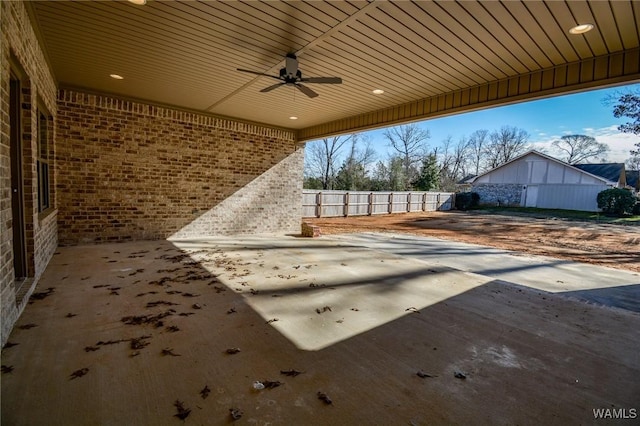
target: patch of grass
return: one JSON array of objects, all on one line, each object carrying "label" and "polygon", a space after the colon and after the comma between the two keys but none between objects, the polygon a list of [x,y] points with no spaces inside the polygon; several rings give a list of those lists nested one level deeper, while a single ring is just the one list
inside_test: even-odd
[{"label": "patch of grass", "polygon": [[569,210],[553,209],[545,209],[526,207],[481,207],[475,210],[480,211],[485,213],[511,215],[526,216],[545,219],[551,218],[555,218],[567,220],[573,220],[626,225],[636,225],[640,226],[640,216],[610,217],[601,213],[593,212]]}]

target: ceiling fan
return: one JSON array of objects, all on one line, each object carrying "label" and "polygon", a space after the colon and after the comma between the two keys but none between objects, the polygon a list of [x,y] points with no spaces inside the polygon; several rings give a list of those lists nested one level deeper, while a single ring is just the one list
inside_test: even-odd
[{"label": "ceiling fan", "polygon": [[301,72],[298,68],[298,60],[294,54],[290,53],[286,55],[285,67],[280,69],[279,76],[272,75],[245,69],[238,68],[237,71],[245,72],[268,77],[280,80],[280,82],[260,90],[260,92],[266,93],[284,85],[294,86],[309,98],[313,98],[319,96],[315,91],[300,83],[319,84],[342,84],[342,79],[338,77],[309,77],[303,78]]}]

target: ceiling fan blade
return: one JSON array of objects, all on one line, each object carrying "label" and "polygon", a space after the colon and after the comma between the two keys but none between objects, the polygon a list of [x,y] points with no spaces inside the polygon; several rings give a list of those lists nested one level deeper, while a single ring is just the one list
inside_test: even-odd
[{"label": "ceiling fan blade", "polygon": [[310,83],[331,84],[341,84],[343,80],[339,77],[306,77],[308,78],[304,78],[300,79],[301,82]]},{"label": "ceiling fan blade", "polygon": [[263,93],[269,92],[287,83],[278,83],[273,85],[272,85],[265,88],[261,90],[259,91]]},{"label": "ceiling fan blade", "polygon": [[280,80],[280,77],[255,71],[244,69],[237,68],[237,71],[254,74],[257,75],[264,76]]},{"label": "ceiling fan blade", "polygon": [[311,89],[301,84],[294,84],[295,88],[296,87],[303,93],[310,98],[313,98],[318,96],[318,94]]}]

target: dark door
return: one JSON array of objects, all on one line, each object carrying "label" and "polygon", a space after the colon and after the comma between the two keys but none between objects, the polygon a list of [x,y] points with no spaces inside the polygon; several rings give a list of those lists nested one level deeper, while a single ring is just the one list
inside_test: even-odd
[{"label": "dark door", "polygon": [[20,80],[12,75],[10,81],[10,143],[12,214],[14,274],[17,282],[27,277],[26,256],[25,224],[24,215],[24,204],[22,170],[22,145],[21,141],[22,137],[20,115],[21,111]]}]

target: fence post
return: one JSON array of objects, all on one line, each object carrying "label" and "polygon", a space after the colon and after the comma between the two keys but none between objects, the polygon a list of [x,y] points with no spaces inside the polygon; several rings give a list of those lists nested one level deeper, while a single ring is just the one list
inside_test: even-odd
[{"label": "fence post", "polygon": [[317,193],[316,202],[316,217],[320,218],[322,213],[322,193],[321,191]]},{"label": "fence post", "polygon": [[424,192],[422,195],[422,210],[423,212],[427,211],[426,208],[427,192]]},{"label": "fence post", "polygon": [[437,195],[436,207],[436,211],[440,210],[441,204],[441,195],[439,192]]},{"label": "fence post", "polygon": [[393,192],[390,192],[389,196],[388,205],[388,210],[389,214],[393,213]]},{"label": "fence post", "polygon": [[412,195],[410,191],[407,196],[407,212],[410,212],[411,210],[411,199]]},{"label": "fence post", "polygon": [[369,193],[368,202],[368,215],[371,216],[373,212],[373,192],[371,192]]},{"label": "fence post", "polygon": [[349,192],[346,192],[344,196],[344,213],[343,211],[344,217],[348,217],[349,211],[349,201],[350,195],[349,197]]}]

